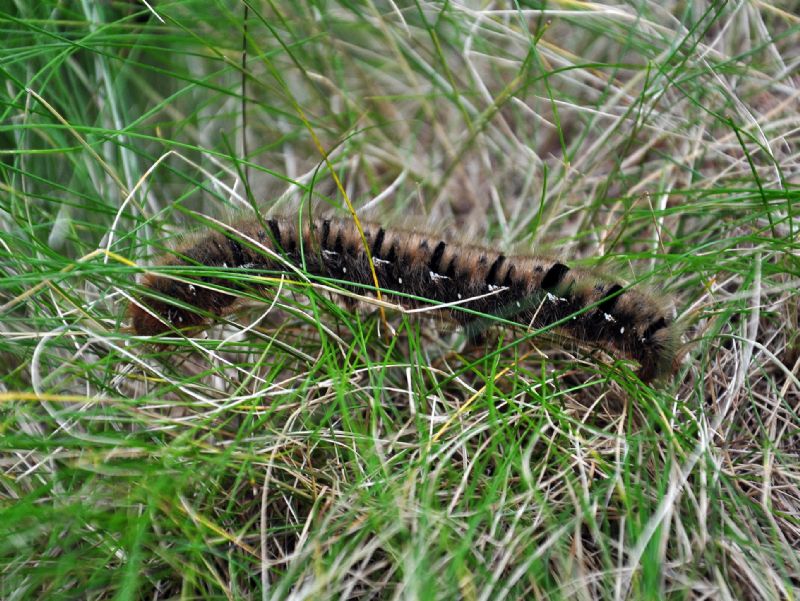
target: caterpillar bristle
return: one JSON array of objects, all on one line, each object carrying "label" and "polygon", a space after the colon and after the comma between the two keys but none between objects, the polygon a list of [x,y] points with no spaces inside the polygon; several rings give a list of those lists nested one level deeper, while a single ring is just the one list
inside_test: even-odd
[{"label": "caterpillar bristle", "polygon": [[[361,291],[374,287],[373,269],[384,292],[402,304],[415,307],[427,301],[449,304],[448,316],[463,327],[476,320],[475,313],[499,316],[534,329],[556,327],[575,340],[606,348],[619,355],[639,362],[638,376],[647,382],[672,374],[681,331],[663,302],[646,293],[586,269],[572,268],[555,260],[534,256],[507,256],[493,249],[444,241],[424,234],[367,223],[363,225],[366,247],[353,221],[332,218],[316,219],[300,227],[294,218],[271,217],[264,221],[258,219],[237,221],[224,231],[211,231],[195,237],[159,261],[162,266],[200,266],[258,271],[287,272],[290,267],[303,268],[309,274],[351,283]],[[150,272],[140,281],[144,291],[128,309],[134,333],[148,337],[175,329],[191,331],[208,323],[207,316],[223,315],[235,305],[237,285],[218,276],[198,278],[197,284]]]}]

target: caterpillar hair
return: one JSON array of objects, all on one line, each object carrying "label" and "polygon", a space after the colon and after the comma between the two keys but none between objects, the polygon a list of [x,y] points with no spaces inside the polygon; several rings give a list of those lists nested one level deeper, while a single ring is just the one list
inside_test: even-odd
[{"label": "caterpillar hair", "polygon": [[[367,223],[362,225],[367,246],[352,220],[320,217],[299,225],[297,218],[274,217],[236,222],[223,231],[207,231],[160,260],[162,266],[205,266],[220,269],[233,268],[257,272],[285,272],[300,268],[310,275],[333,278],[374,290],[373,269],[383,293],[408,306],[418,306],[422,299],[448,304],[446,311],[456,323],[466,327],[477,319],[475,313],[499,316],[533,329],[554,327],[578,341],[601,346],[639,363],[638,377],[647,382],[672,373],[681,332],[665,303],[644,292],[586,269],[572,269],[559,261],[535,256],[508,256],[481,246],[450,243],[424,234]],[[196,280],[197,285],[162,274],[147,273],[141,282],[146,293],[129,306],[133,330],[137,335],[156,335],[176,329],[194,328],[206,324],[208,317],[228,313],[236,303],[237,281],[224,281],[216,274]]]}]

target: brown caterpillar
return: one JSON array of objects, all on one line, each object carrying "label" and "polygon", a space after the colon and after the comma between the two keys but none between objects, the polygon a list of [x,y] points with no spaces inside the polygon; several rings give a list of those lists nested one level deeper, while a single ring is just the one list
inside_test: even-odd
[{"label": "brown caterpillar", "polygon": [[[477,321],[474,312],[502,317],[534,329],[555,326],[577,340],[606,347],[639,363],[638,376],[645,382],[672,373],[681,330],[661,303],[648,295],[585,269],[571,269],[558,261],[532,256],[506,256],[494,250],[473,245],[453,244],[426,235],[367,223],[362,226],[380,287],[390,296],[393,292],[456,305],[446,308],[453,320],[464,327]],[[375,285],[363,239],[352,221],[322,217],[303,224],[300,237],[296,218],[276,218],[235,222],[227,231],[210,231],[160,260],[163,266],[185,266],[192,265],[287,273],[293,265],[311,275],[329,277],[357,284],[363,293]],[[223,281],[218,276],[201,278],[198,286],[163,275],[146,274],[141,284],[155,294],[138,300],[129,308],[135,334],[154,335],[175,329],[191,328],[207,323],[207,315],[221,315],[231,310],[236,300],[236,282]],[[423,301],[397,297],[404,306],[417,306]],[[224,285],[232,294],[211,288]]]}]

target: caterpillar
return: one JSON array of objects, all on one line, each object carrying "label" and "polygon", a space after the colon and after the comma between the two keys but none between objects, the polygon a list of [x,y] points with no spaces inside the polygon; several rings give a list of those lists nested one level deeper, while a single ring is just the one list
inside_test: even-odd
[{"label": "caterpillar", "polygon": [[[385,294],[408,306],[418,306],[423,300],[446,304],[450,318],[463,327],[478,320],[476,313],[502,317],[532,329],[554,327],[578,341],[601,346],[639,363],[638,375],[645,383],[672,373],[681,330],[663,303],[646,293],[588,269],[572,268],[556,260],[533,256],[507,256],[496,250],[474,245],[450,243],[425,234],[368,223],[362,225],[363,239],[353,221],[335,218],[315,218],[299,224],[297,218],[269,217],[235,222],[223,230],[210,230],[158,260],[161,266],[200,266],[286,273],[298,268],[311,275],[333,278],[358,286],[363,291],[374,286],[374,275]],[[224,315],[237,301],[235,281],[222,282],[218,275],[203,277],[195,284],[162,274],[146,273],[141,282],[143,291],[129,307],[133,333],[149,336],[206,325],[209,316]]]}]

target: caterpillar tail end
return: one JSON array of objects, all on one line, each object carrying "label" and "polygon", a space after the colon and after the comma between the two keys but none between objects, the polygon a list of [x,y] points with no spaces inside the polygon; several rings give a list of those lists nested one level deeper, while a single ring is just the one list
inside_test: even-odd
[{"label": "caterpillar tail end", "polygon": [[[149,295],[144,297],[140,295],[135,298],[129,306],[127,312],[131,322],[130,330],[136,335],[143,336],[154,336],[178,330],[190,332],[206,325],[208,321],[203,315],[191,310]],[[166,278],[148,275],[142,283],[146,289],[184,301],[177,293],[181,290],[181,286],[176,286],[172,281]]]}]

